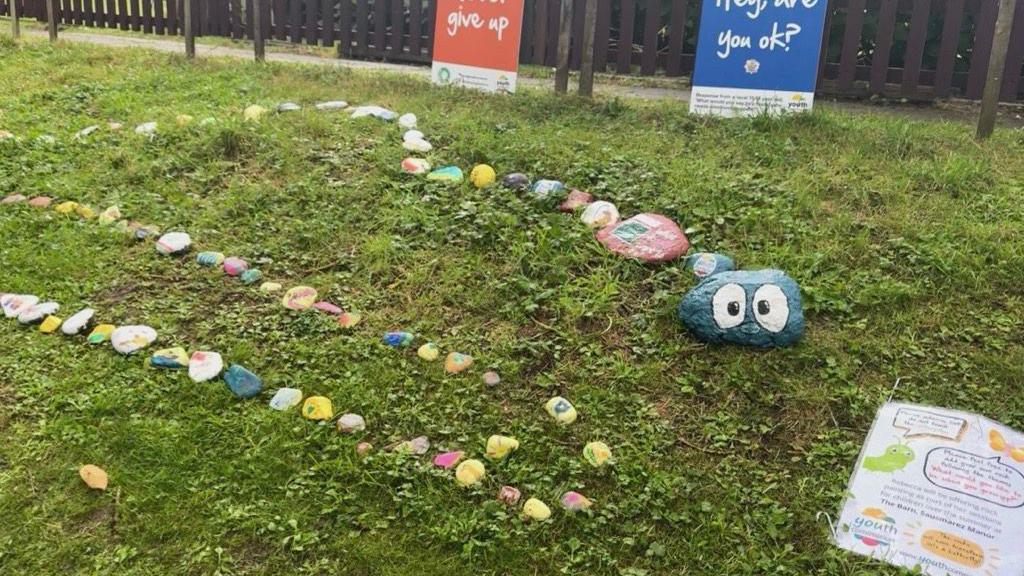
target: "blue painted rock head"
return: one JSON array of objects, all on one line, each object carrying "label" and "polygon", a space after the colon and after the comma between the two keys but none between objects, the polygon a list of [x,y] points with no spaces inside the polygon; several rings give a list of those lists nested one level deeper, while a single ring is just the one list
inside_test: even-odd
[{"label": "blue painted rock head", "polygon": [[734,270],[735,266],[733,260],[727,256],[721,254],[704,252],[700,252],[691,255],[686,258],[685,265],[698,279],[702,279],[714,274]]},{"label": "blue painted rock head", "polygon": [[679,303],[678,317],[691,333],[699,339],[707,342],[766,347],[791,345],[798,341],[803,331],[804,321],[799,287],[794,280],[780,270],[769,269],[754,271],[729,271],[711,275],[689,291]]}]

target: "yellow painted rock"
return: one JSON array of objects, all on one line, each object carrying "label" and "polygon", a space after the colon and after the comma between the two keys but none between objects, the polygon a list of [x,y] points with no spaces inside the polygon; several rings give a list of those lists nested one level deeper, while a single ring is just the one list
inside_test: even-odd
[{"label": "yellow painted rock", "polygon": [[361,322],[361,314],[354,312],[343,312],[337,316],[337,322],[339,326],[346,329],[354,327]]},{"label": "yellow painted rock", "polygon": [[258,121],[267,111],[267,109],[261,106],[257,105],[251,105],[244,110],[243,114],[245,121]]},{"label": "yellow painted rock", "polygon": [[555,419],[558,424],[565,425],[571,424],[576,420],[578,415],[576,409],[569,401],[562,397],[557,396],[550,399],[545,406],[546,411]]},{"label": "yellow painted rock", "polygon": [[543,502],[535,498],[530,498],[525,503],[523,509],[523,515],[528,518],[537,521],[544,521],[550,518],[551,514],[550,508]]},{"label": "yellow painted rock", "polygon": [[110,225],[121,219],[122,215],[121,212],[117,206],[110,206],[100,214],[98,220],[101,225]]},{"label": "yellow painted rock", "polygon": [[422,359],[428,361],[435,361],[439,356],[439,351],[436,345],[432,343],[426,343],[419,347],[416,354]]},{"label": "yellow painted rock", "polygon": [[471,366],[474,361],[472,357],[468,355],[456,352],[452,352],[445,358],[445,370],[447,373],[454,374],[462,372]]},{"label": "yellow painted rock", "polygon": [[484,464],[475,458],[461,462],[456,469],[455,476],[458,483],[462,486],[466,487],[474,485],[480,482],[486,476],[486,470]]},{"label": "yellow painted rock", "polygon": [[192,122],[194,118],[190,115],[184,114],[180,114],[176,116],[176,124],[180,127],[184,126]]},{"label": "yellow painted rock", "polygon": [[260,291],[264,293],[274,293],[279,291],[282,289],[282,285],[278,283],[274,282],[264,282],[259,288]]},{"label": "yellow painted rock", "polygon": [[87,338],[87,341],[92,344],[96,344],[106,342],[116,328],[114,325],[108,324],[101,324],[94,328]]},{"label": "yellow painted rock", "polygon": [[99,490],[105,490],[108,485],[108,476],[106,472],[100,468],[91,464],[80,467],[79,472],[80,477],[89,488]]},{"label": "yellow painted rock", "polygon": [[61,214],[68,215],[76,211],[79,205],[75,202],[71,201],[66,201],[61,203],[54,207],[54,210]]},{"label": "yellow painted rock", "polygon": [[58,329],[62,322],[62,319],[52,315],[47,316],[39,326],[39,331],[46,334],[52,333]]},{"label": "yellow painted rock", "polygon": [[474,167],[470,174],[470,180],[475,187],[480,188],[484,188],[493,185],[496,180],[496,174],[494,169],[490,166],[486,164],[479,164]]},{"label": "yellow painted rock", "polygon": [[305,418],[313,420],[328,420],[333,418],[333,407],[331,402],[328,398],[320,396],[311,396],[304,401],[302,413]]},{"label": "yellow painted rock", "polygon": [[96,216],[95,211],[89,206],[80,204],[76,207],[75,211],[81,218],[86,219],[91,219]]},{"label": "yellow painted rock", "polygon": [[493,435],[489,437],[486,446],[486,454],[489,458],[496,459],[500,459],[505,457],[519,447],[519,442],[515,438],[498,435]]},{"label": "yellow painted rock", "polygon": [[317,292],[314,288],[306,286],[298,286],[292,288],[287,291],[282,299],[282,305],[286,308],[299,311],[308,309],[317,301]]},{"label": "yellow painted rock", "polygon": [[611,451],[609,447],[602,442],[591,442],[586,444],[583,450],[583,456],[592,466],[597,467],[603,466],[611,457]]}]

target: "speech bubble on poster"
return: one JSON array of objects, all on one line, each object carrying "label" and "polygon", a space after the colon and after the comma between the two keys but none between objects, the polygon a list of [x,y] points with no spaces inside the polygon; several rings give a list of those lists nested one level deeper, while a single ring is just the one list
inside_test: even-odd
[{"label": "speech bubble on poster", "polygon": [[924,466],[925,477],[936,486],[982,500],[1006,508],[1019,508],[1024,506],[1024,475],[1014,467],[1001,463],[1001,456],[985,457],[949,447],[938,447],[928,452]]},{"label": "speech bubble on poster", "polygon": [[927,436],[932,436],[956,441],[960,440],[968,425],[967,420],[955,416],[945,415],[914,408],[904,407],[898,410],[894,418],[893,424],[894,428],[906,430],[904,438]]}]

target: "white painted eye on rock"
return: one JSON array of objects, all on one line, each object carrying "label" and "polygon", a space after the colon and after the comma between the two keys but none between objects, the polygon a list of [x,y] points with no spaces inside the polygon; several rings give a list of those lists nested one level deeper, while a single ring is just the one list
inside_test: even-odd
[{"label": "white painted eye on rock", "polygon": [[768,331],[774,333],[781,332],[786,326],[789,316],[788,298],[778,285],[767,284],[760,287],[755,291],[753,299],[754,315],[758,324]]},{"label": "white painted eye on rock", "polygon": [[745,318],[746,294],[743,288],[739,284],[731,283],[723,286],[716,291],[712,299],[713,315],[716,324],[723,329],[732,328],[741,324]]}]

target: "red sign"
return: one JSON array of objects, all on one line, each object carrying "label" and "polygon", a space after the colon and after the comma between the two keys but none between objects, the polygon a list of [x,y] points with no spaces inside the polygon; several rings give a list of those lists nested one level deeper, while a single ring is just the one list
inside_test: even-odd
[{"label": "red sign", "polygon": [[514,91],[517,74],[524,0],[438,0],[434,38],[432,75],[435,82],[442,84],[456,84],[493,91]]}]

